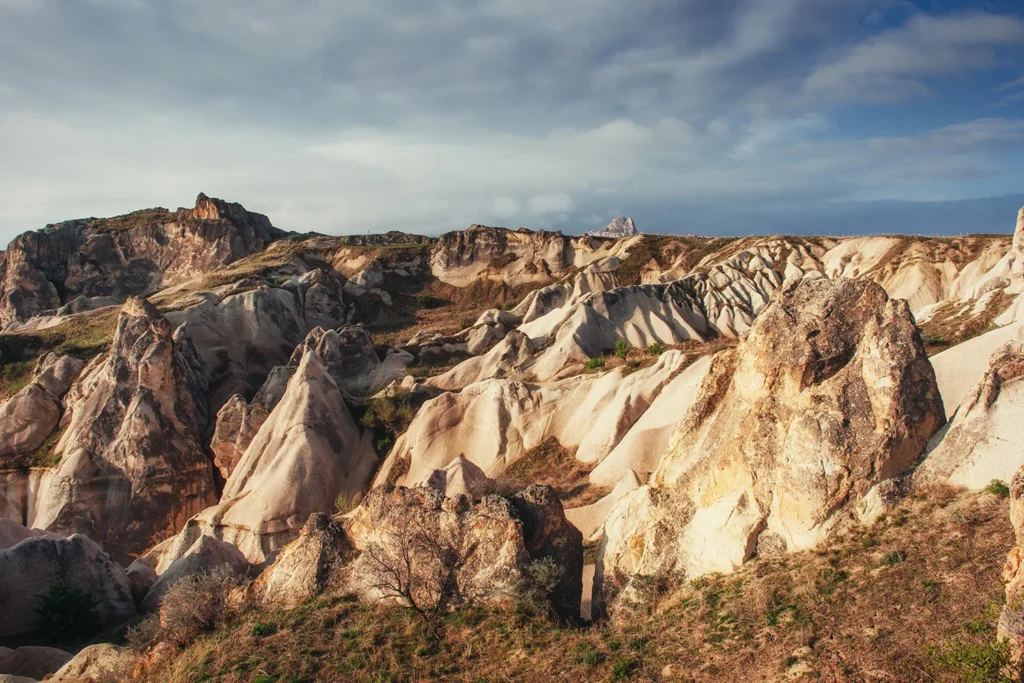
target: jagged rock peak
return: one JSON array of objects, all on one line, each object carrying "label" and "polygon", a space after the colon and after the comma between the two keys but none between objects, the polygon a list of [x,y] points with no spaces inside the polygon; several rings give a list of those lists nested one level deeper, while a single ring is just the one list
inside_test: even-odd
[{"label": "jagged rock peak", "polygon": [[1013,241],[1013,249],[1015,257],[1018,263],[1024,264],[1024,206],[1018,212]]},{"label": "jagged rock peak", "polygon": [[618,216],[611,221],[605,228],[591,233],[592,236],[598,237],[619,238],[630,237],[639,234],[639,232],[632,217]]}]

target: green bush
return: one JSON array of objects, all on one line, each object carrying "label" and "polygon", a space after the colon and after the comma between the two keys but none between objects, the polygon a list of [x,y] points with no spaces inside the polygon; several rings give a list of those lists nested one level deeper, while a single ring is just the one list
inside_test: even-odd
[{"label": "green bush", "polygon": [[658,356],[664,353],[665,349],[664,345],[657,341],[650,344],[647,348],[649,354],[653,356]]},{"label": "green bush", "polygon": [[985,491],[989,493],[1003,498],[1007,498],[1010,492],[1008,486],[1003,480],[994,479],[985,487]]},{"label": "green bush", "polygon": [[429,295],[422,294],[415,297],[415,303],[418,308],[422,308],[431,309],[441,307],[444,303],[442,300]]},{"label": "green bush", "polygon": [[624,360],[633,347],[628,341],[620,339],[615,344],[615,355]]},{"label": "green bush", "polygon": [[37,596],[39,603],[35,610],[36,614],[35,627],[36,634],[46,642],[68,644],[76,643],[92,635],[101,623],[96,607],[96,601],[93,595],[86,591],[70,587],[62,582],[50,587],[49,591]]},{"label": "green bush", "polygon": [[595,358],[591,358],[586,365],[586,368],[591,370],[596,369],[604,368],[606,362],[603,354],[599,357]]},{"label": "green bush", "polygon": [[275,634],[278,630],[276,624],[269,622],[264,622],[260,621],[253,625],[251,630],[251,634],[256,637],[264,637]]}]

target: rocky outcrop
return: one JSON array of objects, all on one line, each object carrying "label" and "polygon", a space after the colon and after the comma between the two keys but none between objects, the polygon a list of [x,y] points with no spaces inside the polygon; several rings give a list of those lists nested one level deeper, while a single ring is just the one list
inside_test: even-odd
[{"label": "rocky outcrop", "polygon": [[184,328],[173,331],[170,324],[152,305],[141,299],[130,298],[122,310],[109,354],[98,357],[85,368],[66,397],[65,430],[54,451],[61,459],[51,477],[40,489],[30,526],[70,533],[84,533],[97,540],[111,555],[123,561],[175,533],[187,519],[215,500],[212,468],[201,447],[201,436],[208,420],[204,394],[206,384],[200,362]]},{"label": "rocky outcrop", "polygon": [[65,538],[50,535],[30,537],[0,552],[0,636],[13,636],[28,633],[34,628],[35,610],[40,596],[59,583],[89,593],[96,599],[96,612],[104,625],[117,624],[133,616],[135,612],[129,580],[123,569],[86,536],[75,534]]},{"label": "rocky outcrop", "polygon": [[[219,567],[227,567],[236,575],[244,575],[249,569],[249,564],[246,559],[236,547],[208,536],[200,536],[183,555],[175,560],[160,573],[158,577],[145,594],[139,605],[143,612],[152,613],[158,610],[166,593],[173,585],[186,578],[209,574]],[[141,559],[136,561],[132,566],[145,560]]]},{"label": "rocky outcrop", "polygon": [[634,220],[630,217],[618,216],[602,229],[588,234],[594,237],[616,239],[632,237],[640,233],[636,226]]},{"label": "rocky outcrop", "polygon": [[242,206],[199,194],[194,208],[171,212],[164,209],[150,209],[108,219],[82,219],[51,225],[40,231],[25,233],[14,240],[5,252],[0,252],[0,326],[13,320],[23,320],[59,307],[79,297],[110,297],[120,302],[131,295],[143,295],[210,271],[257,252],[285,234],[273,227],[265,216],[247,211]]},{"label": "rocky outcrop", "polygon": [[522,228],[514,231],[503,228],[474,225],[464,231],[443,234],[431,251],[430,264],[433,275],[445,283],[460,287],[483,281],[502,282],[510,286],[546,284],[563,276],[575,267],[582,267],[615,254],[614,244],[588,237],[572,238],[557,232],[534,232]]},{"label": "rocky outcrop", "polygon": [[1010,653],[1010,667],[1014,680],[1020,680],[1024,674],[1024,469],[1019,469],[1010,481],[1009,501],[1010,519],[1015,534],[1016,546],[1009,551],[1003,570],[1003,579],[1006,583],[1005,593],[1006,599],[998,624],[998,635],[1001,640],[1008,641]]},{"label": "rocky outcrop", "polygon": [[241,395],[236,394],[229,399],[217,413],[214,433],[211,439],[210,448],[214,456],[214,463],[224,480],[228,478],[269,415],[269,410],[263,403],[257,400],[248,403]]},{"label": "rocky outcrop", "polygon": [[38,360],[31,383],[0,406],[0,465],[7,459],[30,453],[40,447],[53,432],[60,420],[62,399],[83,367],[85,362],[72,357],[48,353]]},{"label": "rocky outcrop", "polygon": [[0,674],[11,676],[20,676],[33,680],[42,679],[58,670],[71,659],[72,655],[66,651],[51,647],[29,646],[22,646],[12,650],[0,647]]},{"label": "rocky outcrop", "polygon": [[995,352],[989,360],[987,371],[963,401],[947,429],[936,435],[914,477],[915,483],[924,484],[944,481],[954,485],[977,489],[985,487],[993,480],[1009,481],[1024,463],[1024,441],[1019,422],[1024,403],[1024,330],[1019,330],[1016,338]]},{"label": "rocky outcrop", "polygon": [[200,302],[183,309],[169,312],[167,316],[175,325],[187,324],[208,375],[211,408],[218,411],[233,394],[253,395],[274,368],[287,364],[296,346],[303,342],[310,330],[318,326],[328,329],[344,324],[347,315],[340,282],[335,275],[323,270],[313,270],[303,274],[287,276],[282,282],[273,282],[263,277],[252,277],[216,291],[201,293]]},{"label": "rocky outcrop", "polygon": [[753,556],[811,548],[852,513],[856,503],[874,484],[905,471],[918,458],[927,440],[943,422],[943,410],[933,373],[906,302],[889,299],[882,288],[869,282],[818,279],[787,284],[756,320],[746,340],[733,349],[716,355],[695,402],[686,414],[650,483],[623,498],[608,518],[598,560],[597,583],[605,605],[623,606],[638,598],[635,577],[670,575],[692,578],[708,572],[729,571]]},{"label": "rocky outcrop", "polygon": [[49,679],[47,683],[103,683],[132,680],[135,673],[138,655],[129,648],[103,643],[88,646],[79,652]]},{"label": "rocky outcrop", "polygon": [[284,550],[256,583],[264,602],[293,602],[316,595],[328,585],[340,592],[354,594],[369,602],[404,602],[406,591],[421,606],[433,606],[438,597],[434,578],[451,570],[455,584],[449,607],[464,602],[513,603],[529,577],[528,566],[533,561],[551,562],[559,571],[559,581],[549,597],[560,613],[568,617],[578,616],[582,582],[582,537],[565,519],[559,501],[549,487],[530,487],[508,500],[492,495],[475,502],[464,496],[450,498],[427,488],[412,489],[388,487],[375,488],[342,526],[323,517],[311,518],[298,541]]},{"label": "rocky outcrop", "polygon": [[349,500],[357,498],[376,461],[369,434],[361,432],[354,421],[337,384],[314,351],[307,351],[287,384],[287,388],[233,470],[226,483],[219,503],[203,511],[187,523],[181,533],[160,549],[159,565],[164,567],[183,555],[202,534],[236,545],[250,562],[261,565],[273,553],[295,538],[311,513],[332,511],[339,496]]},{"label": "rocky outcrop", "polygon": [[411,486],[426,484],[462,456],[489,477],[496,477],[537,446],[554,437],[565,449],[575,450],[578,461],[598,465],[599,484],[612,485],[627,471],[652,472],[683,410],[696,395],[696,388],[708,366],[708,360],[696,360],[679,351],[664,352],[654,365],[626,374],[624,367],[598,375],[581,375],[542,385],[506,379],[490,379],[472,384],[458,393],[445,393],[423,404],[404,435],[399,438],[377,476],[377,485],[386,482],[399,461],[406,465],[406,473],[396,483]]}]

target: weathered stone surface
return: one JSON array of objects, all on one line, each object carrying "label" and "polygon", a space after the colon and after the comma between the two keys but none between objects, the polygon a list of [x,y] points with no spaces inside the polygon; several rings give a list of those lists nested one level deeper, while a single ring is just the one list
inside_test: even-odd
[{"label": "weathered stone surface", "polygon": [[582,583],[582,540],[579,532],[566,521],[560,502],[549,487],[529,487],[509,501],[494,495],[475,502],[465,496],[447,497],[428,488],[375,488],[342,525],[323,516],[311,517],[298,540],[286,548],[256,582],[257,594],[266,602],[293,603],[314,596],[327,589],[356,595],[369,602],[405,602],[395,589],[395,576],[421,606],[434,603],[437,592],[433,582],[443,565],[453,570],[457,587],[453,604],[478,601],[509,605],[515,600],[531,561],[548,559],[561,569],[561,578],[550,598],[564,616],[578,616]]},{"label": "weathered stone surface", "polygon": [[66,651],[51,647],[29,646],[24,646],[11,650],[0,648],[0,674],[24,677],[37,680],[55,672],[71,659],[72,655]]},{"label": "weathered stone surface", "polygon": [[947,428],[935,435],[923,460],[915,472],[914,483],[923,484],[943,481],[974,489],[983,488],[993,480],[1009,481],[1024,463],[1024,432],[1021,428],[1020,418],[1024,409],[1024,329],[1020,329],[1014,340],[1004,345],[990,357],[987,371],[963,401]]},{"label": "weathered stone surface", "polygon": [[58,425],[61,414],[61,400],[86,363],[76,358],[47,353],[37,363],[31,383],[0,406],[0,463],[5,459],[32,452],[42,445]]},{"label": "weathered stone surface", "polygon": [[107,644],[98,644],[88,646],[79,652],[49,679],[47,683],[108,683],[131,680],[136,668],[138,657],[131,649]]},{"label": "weathered stone surface", "polygon": [[97,613],[105,624],[116,624],[136,614],[132,599],[130,582],[124,570],[86,536],[75,534],[69,537],[41,536],[28,538],[0,552],[0,636],[12,636],[28,633],[33,629],[38,596],[45,593],[55,584],[62,583],[70,587],[88,592],[95,597]]},{"label": "weathered stone surface", "polygon": [[23,320],[58,307],[79,297],[109,297],[119,302],[131,295],[143,295],[188,279],[257,252],[285,234],[272,226],[266,216],[246,211],[243,207],[199,194],[194,209],[181,209],[173,213],[163,209],[151,209],[111,219],[80,219],[48,226],[43,230],[25,233],[16,238],[5,252],[0,252],[0,326],[13,320]]},{"label": "weathered stone surface", "polygon": [[175,533],[191,516],[215,500],[212,467],[203,452],[201,434],[206,425],[205,378],[195,352],[183,328],[173,333],[170,324],[151,304],[131,297],[123,308],[109,354],[90,363],[69,392],[66,401],[65,430],[55,450],[62,460],[40,492],[31,526],[69,533],[84,533],[97,540],[114,557],[123,561]]},{"label": "weathered stone surface", "polygon": [[745,341],[715,357],[697,399],[686,414],[650,483],[623,498],[608,519],[598,561],[597,581],[605,602],[629,603],[633,577],[673,574],[690,578],[714,571],[730,571],[757,552],[795,550],[814,546],[839,523],[853,515],[856,502],[875,484],[904,471],[918,458],[926,442],[943,421],[943,411],[934,376],[905,300],[892,300],[874,283],[820,278],[787,284],[757,319]]},{"label": "weathered stone surface", "polygon": [[307,351],[288,383],[286,391],[256,435],[227,480],[220,502],[190,520],[175,538],[161,549],[157,573],[186,552],[201,535],[209,535],[237,546],[251,563],[262,564],[274,552],[295,538],[311,513],[332,511],[339,496],[352,500],[358,496],[377,459],[370,442],[371,436],[357,427],[335,381],[314,352]]},{"label": "weathered stone surface", "polygon": [[159,609],[164,596],[173,585],[186,578],[208,574],[222,566],[228,567],[234,574],[243,575],[249,570],[249,564],[245,557],[235,546],[208,536],[200,536],[184,554],[169,565],[159,576],[146,593],[140,605],[140,609],[145,612],[154,612]]},{"label": "weathered stone surface", "polygon": [[1001,640],[1007,640],[1009,644],[1011,667],[1016,680],[1024,676],[1024,467],[1015,473],[1009,484],[1010,493],[1009,497],[1010,519],[1015,533],[1016,545],[1009,552],[1003,570],[1003,579],[1006,583],[1005,595],[1006,599],[998,624],[998,635]]}]

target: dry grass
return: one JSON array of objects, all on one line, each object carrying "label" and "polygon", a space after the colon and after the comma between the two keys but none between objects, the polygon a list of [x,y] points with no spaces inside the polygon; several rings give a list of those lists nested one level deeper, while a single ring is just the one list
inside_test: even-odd
[{"label": "dry grass", "polygon": [[548,485],[555,489],[564,505],[568,507],[577,507],[594,502],[608,493],[611,489],[592,485],[589,481],[589,474],[595,463],[589,464],[576,460],[575,449],[568,449],[561,445],[555,437],[550,437],[539,445],[529,451],[507,468],[501,475],[498,483],[500,488],[511,491],[519,490],[531,484],[541,484]]},{"label": "dry grass", "polygon": [[249,612],[150,671],[148,681],[208,681],[553,681],[672,680],[710,682],[738,680],[775,681],[802,670],[806,681],[1000,681],[992,667],[975,654],[1000,650],[991,646],[1002,592],[999,570],[1013,540],[1004,498],[986,493],[959,494],[937,489],[908,500],[872,528],[856,528],[816,550],[752,562],[733,575],[704,577],[669,593],[650,614],[635,616],[619,626],[605,623],[586,628],[564,627],[528,614],[477,608],[464,608],[449,615],[434,637],[416,616],[404,610],[367,607],[336,597],[312,601],[292,610],[270,609]]},{"label": "dry grass", "polygon": [[972,315],[971,307],[962,305],[958,302],[947,302],[934,311],[927,321],[919,325],[927,353],[932,355],[994,329],[994,320],[1011,305],[1014,297],[1001,291],[990,297],[981,312]]}]

